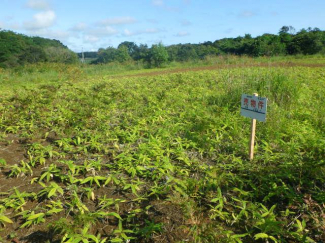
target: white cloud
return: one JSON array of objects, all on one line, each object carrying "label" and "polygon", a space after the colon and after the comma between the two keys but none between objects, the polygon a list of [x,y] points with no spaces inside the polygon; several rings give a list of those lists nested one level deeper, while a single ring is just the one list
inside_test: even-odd
[{"label": "white cloud", "polygon": [[7,25],[7,28],[14,30],[17,30],[21,28],[19,27],[21,27],[19,23],[15,22],[13,23],[11,23]]},{"label": "white cloud", "polygon": [[28,30],[35,30],[42,29],[50,27],[54,24],[56,17],[56,16],[55,12],[51,10],[46,10],[48,11],[43,11],[38,13],[33,16],[33,20],[32,21],[28,21],[24,23],[24,27]]},{"label": "white cloud", "polygon": [[144,34],[153,34],[161,32],[161,30],[159,29],[154,28],[150,28],[148,29],[135,31],[133,32],[127,29],[125,29],[123,33],[125,37],[126,36],[132,36]]},{"label": "white cloud", "polygon": [[27,4],[25,5],[29,8],[40,10],[49,10],[50,8],[50,4],[45,0],[28,0]]},{"label": "white cloud", "polygon": [[67,41],[71,36],[71,34],[70,33],[66,31],[56,30],[52,31],[54,30],[42,29],[38,29],[40,30],[31,30],[28,32],[32,35],[39,36],[46,38],[54,39],[62,41]]},{"label": "white cloud", "polygon": [[183,26],[187,26],[192,25],[192,22],[189,21],[184,19],[185,20],[181,20],[182,27]]},{"label": "white cloud", "polygon": [[48,36],[55,39],[56,38],[60,39],[61,40],[66,40],[71,36],[69,32],[65,31],[58,30],[54,31],[50,31],[48,34]]},{"label": "white cloud", "polygon": [[164,1],[162,0],[152,0],[152,4],[155,6],[163,6],[164,5]]},{"label": "white cloud", "polygon": [[229,28],[225,30],[224,33],[228,34],[232,32],[233,32],[233,28]]},{"label": "white cloud", "polygon": [[187,36],[190,34],[186,31],[181,31],[176,34],[177,37],[182,37]]},{"label": "white cloud", "polygon": [[152,34],[156,33],[161,32],[161,30],[154,28],[150,28],[148,29],[145,30],[141,32],[143,33]]},{"label": "white cloud", "polygon": [[179,12],[180,10],[180,8],[171,6],[166,4],[165,4],[164,0],[152,0],[152,5],[156,6],[157,7],[162,8],[164,10],[172,12]]},{"label": "white cloud", "polygon": [[87,24],[83,23],[79,23],[75,25],[71,28],[69,29],[72,31],[83,31],[88,27]]},{"label": "white cloud", "polygon": [[99,41],[99,38],[96,36],[86,35],[84,38],[84,42],[87,43],[95,43]]},{"label": "white cloud", "polygon": [[100,21],[99,24],[105,26],[114,25],[131,24],[136,23],[137,21],[137,20],[131,17],[127,16],[126,17],[122,17],[110,18]]},{"label": "white cloud", "polygon": [[5,16],[3,19],[7,21],[11,21],[14,20],[14,15],[7,15],[9,16]]},{"label": "white cloud", "polygon": [[126,36],[130,36],[134,35],[134,33],[127,29],[124,30],[124,35]]},{"label": "white cloud", "polygon": [[13,31],[20,30],[21,25],[20,27],[20,25],[15,19],[13,15],[7,15],[9,16],[4,16],[0,22],[0,28],[10,30],[15,30]]},{"label": "white cloud", "polygon": [[251,11],[243,11],[237,16],[247,18],[252,17],[256,15],[257,14]]},{"label": "white cloud", "polygon": [[147,22],[154,24],[156,24],[160,22],[156,19],[147,19]]},{"label": "white cloud", "polygon": [[93,36],[107,36],[114,35],[118,33],[118,31],[112,27],[108,26],[104,27],[99,27],[89,30],[88,33],[89,34]]}]

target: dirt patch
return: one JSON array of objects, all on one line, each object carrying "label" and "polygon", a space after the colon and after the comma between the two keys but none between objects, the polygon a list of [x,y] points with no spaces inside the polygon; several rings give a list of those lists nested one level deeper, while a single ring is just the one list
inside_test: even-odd
[{"label": "dirt patch", "polygon": [[6,165],[4,168],[0,168],[0,192],[4,192],[8,190],[8,188],[19,187],[25,185],[26,183],[24,176],[17,178],[7,178],[6,174],[10,173],[10,167],[13,165],[18,164],[23,160],[25,159],[25,149],[23,145],[21,140],[15,135],[11,134],[8,134],[6,138],[3,139],[0,143],[0,159],[4,159],[6,161]]},{"label": "dirt patch", "polygon": [[24,148],[21,140],[16,136],[12,134],[9,134],[4,140],[0,142],[0,159],[4,159],[6,162],[7,166],[10,166],[18,163],[25,158],[25,148]]},{"label": "dirt patch", "polygon": [[135,74],[117,76],[113,76],[112,78],[131,77],[139,77],[154,76],[168,74],[187,72],[195,72],[209,70],[229,69],[232,68],[240,68],[261,67],[305,67],[314,68],[325,67],[325,64],[315,64],[297,63],[293,63],[289,62],[287,63],[269,63],[247,64],[226,64],[210,66],[199,67],[189,68],[182,68],[170,70],[164,70],[151,72]]},{"label": "dirt patch", "polygon": [[188,232],[186,232],[185,227],[186,220],[185,220],[182,208],[178,205],[168,202],[159,200],[152,203],[153,207],[158,213],[153,217],[154,221],[159,222],[163,224],[163,230],[162,234],[158,234],[153,236],[152,238],[154,242],[173,242],[188,241],[193,240],[189,238]]}]

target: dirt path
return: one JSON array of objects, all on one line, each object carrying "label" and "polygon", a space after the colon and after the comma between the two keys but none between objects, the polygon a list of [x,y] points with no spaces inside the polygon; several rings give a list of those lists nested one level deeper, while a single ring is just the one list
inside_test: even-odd
[{"label": "dirt path", "polygon": [[278,63],[269,63],[247,64],[225,64],[210,66],[197,67],[187,68],[179,68],[171,70],[165,70],[149,72],[144,73],[132,74],[117,76],[112,76],[112,78],[131,77],[137,77],[154,76],[168,74],[187,72],[195,72],[209,70],[214,70],[232,68],[240,68],[261,67],[306,67],[315,68],[324,67],[325,69],[325,64],[316,64],[296,63],[292,63],[290,62],[286,63],[282,63],[276,62]]}]

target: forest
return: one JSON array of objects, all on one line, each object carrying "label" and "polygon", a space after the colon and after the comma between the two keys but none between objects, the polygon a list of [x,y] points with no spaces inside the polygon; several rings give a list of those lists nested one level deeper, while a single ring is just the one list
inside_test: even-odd
[{"label": "forest", "polygon": [[[178,44],[164,47],[162,43],[156,44],[150,48],[144,44],[137,45],[136,43],[127,41],[123,42],[116,48],[111,47],[99,49],[97,53],[95,52],[85,53],[85,57],[97,58],[91,63],[101,63],[118,62],[122,63],[130,60],[139,61],[143,61],[151,66],[158,67],[165,63],[175,61],[180,62],[203,59],[209,56],[222,55],[245,55],[254,57],[267,56],[282,56],[303,54],[301,55],[325,54],[325,31],[322,31],[318,28],[311,28],[303,29],[296,32],[293,26],[283,26],[277,35],[273,34],[265,34],[253,38],[249,33],[242,37],[230,38],[224,38],[213,42],[209,41],[198,44]],[[80,58],[83,54],[79,53]]]},{"label": "forest", "polygon": [[0,67],[3,68],[10,67],[14,67],[22,65],[29,63],[29,64],[43,62],[66,63],[66,64],[78,62],[78,58],[76,54],[70,50],[58,40],[53,40],[40,37],[29,37],[25,35],[16,33],[12,31],[4,30],[0,30]]},{"label": "forest", "polygon": [[[235,38],[224,38],[213,42],[209,41],[197,44],[177,44],[166,46],[162,43],[154,44],[150,47],[146,44],[139,44],[129,41],[125,41],[119,44],[117,48],[113,47],[101,48],[96,52],[84,52],[84,58],[93,64],[115,63],[123,63],[135,61],[143,63],[147,67],[159,67],[171,62],[182,62],[205,59],[212,56],[221,55],[245,55],[253,57],[270,56],[304,55],[325,54],[325,32],[317,28],[309,28],[296,31],[294,27],[290,26],[283,26],[277,34],[264,34],[253,38],[249,33]],[[46,62],[67,63],[77,63],[82,57],[82,53],[75,54],[71,51],[58,40],[52,40],[39,37],[30,37],[5,30],[0,30],[0,67],[13,67],[30,63]]]}]

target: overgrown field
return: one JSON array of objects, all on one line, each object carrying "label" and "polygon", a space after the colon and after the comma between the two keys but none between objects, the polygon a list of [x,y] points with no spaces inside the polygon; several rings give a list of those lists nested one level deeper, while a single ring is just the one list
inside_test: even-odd
[{"label": "overgrown field", "polygon": [[[47,67],[40,65],[13,72],[0,70],[1,93],[0,105],[0,242],[227,242],[325,242],[325,68],[312,66],[258,67],[249,66],[140,76],[111,76],[76,66]],[[241,93],[251,94],[255,92],[269,99],[267,123],[257,123],[255,159],[248,161],[248,146],[250,130],[250,119],[239,116]]]}]

